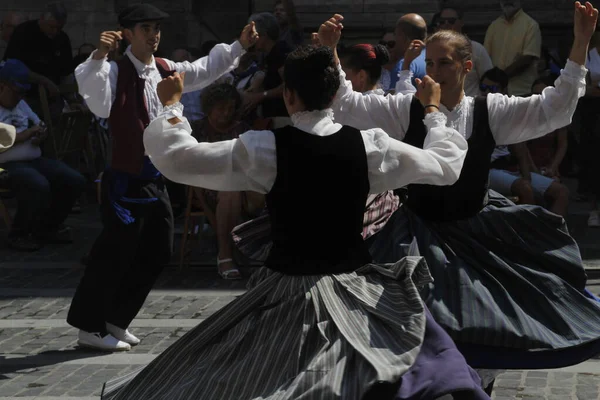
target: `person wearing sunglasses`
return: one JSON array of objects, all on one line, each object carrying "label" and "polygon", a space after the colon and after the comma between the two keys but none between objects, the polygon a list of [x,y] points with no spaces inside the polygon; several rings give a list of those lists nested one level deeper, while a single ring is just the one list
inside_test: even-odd
[{"label": "person wearing sunglasses", "polygon": [[[400,72],[404,69],[405,57],[406,53],[415,41],[424,42],[427,36],[427,23],[420,15],[412,13],[401,16],[397,22],[395,30],[395,38],[396,44],[394,48],[394,53],[396,53],[399,60],[391,71],[391,89],[395,89],[398,81]],[[416,82],[415,79],[423,79],[426,74],[425,67],[425,50],[418,53],[409,63],[406,59],[407,69],[412,72],[412,82],[415,86]]]},{"label": "person wearing sunglasses", "polygon": [[391,76],[394,69],[400,58],[400,56],[395,48],[396,46],[395,34],[393,30],[389,30],[384,33],[381,39],[378,43],[381,45],[386,47],[389,56],[389,60],[386,64],[382,66],[381,76],[379,80],[380,85],[382,89],[386,92],[395,88],[391,86]]},{"label": "person wearing sunglasses", "polygon": [[[492,61],[487,51],[483,45],[475,41],[471,40],[473,69],[466,75],[464,87],[465,94],[469,96],[475,97],[482,94],[486,94],[486,92],[480,90],[479,85],[484,73],[493,67]],[[456,6],[451,7],[446,7],[442,8],[437,19],[437,24],[436,28],[439,30],[445,29],[454,31],[459,33],[463,33],[463,28],[464,24],[463,19],[464,11]]]}]

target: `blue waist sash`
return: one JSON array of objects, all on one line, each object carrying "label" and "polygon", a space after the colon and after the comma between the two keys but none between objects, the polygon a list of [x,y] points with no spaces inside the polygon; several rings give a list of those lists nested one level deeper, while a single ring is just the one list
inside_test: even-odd
[{"label": "blue waist sash", "polygon": [[113,177],[111,185],[108,189],[108,195],[111,205],[114,209],[117,216],[124,224],[128,225],[135,222],[135,218],[131,215],[131,211],[118,202],[136,204],[148,204],[158,201],[158,197],[138,198],[133,198],[125,196],[131,182],[134,181],[145,181],[149,183],[157,180],[161,175],[146,155],[144,161],[142,172],[138,176],[108,168]]}]

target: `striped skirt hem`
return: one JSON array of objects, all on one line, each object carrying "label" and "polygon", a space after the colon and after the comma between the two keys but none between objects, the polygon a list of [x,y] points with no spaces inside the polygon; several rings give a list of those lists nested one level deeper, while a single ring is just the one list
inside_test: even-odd
[{"label": "striped skirt hem", "polygon": [[252,276],[247,292],[208,318],[166,350],[146,367],[129,375],[106,383],[102,395],[103,400],[136,399],[152,400],[163,399],[240,399],[284,400],[293,399],[359,399],[375,385],[382,382],[395,383],[413,365],[422,345],[425,327],[425,309],[418,290],[432,280],[422,257],[409,256],[393,264],[369,264],[352,273],[331,275],[289,276],[262,267]]}]

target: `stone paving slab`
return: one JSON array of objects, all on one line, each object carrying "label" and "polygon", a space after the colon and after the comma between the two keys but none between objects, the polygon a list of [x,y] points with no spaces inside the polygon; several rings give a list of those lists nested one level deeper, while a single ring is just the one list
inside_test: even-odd
[{"label": "stone paving slab", "polygon": [[[204,319],[237,297],[228,295],[209,297],[193,298],[172,296],[149,296],[137,316],[138,319]],[[72,298],[30,298],[4,299],[0,296],[0,320],[15,320],[36,319],[40,320],[53,319],[65,320]]]}]

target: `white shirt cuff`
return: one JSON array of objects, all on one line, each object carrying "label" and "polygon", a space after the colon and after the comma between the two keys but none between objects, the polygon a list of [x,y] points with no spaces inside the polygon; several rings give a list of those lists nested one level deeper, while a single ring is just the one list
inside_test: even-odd
[{"label": "white shirt cuff", "polygon": [[577,79],[585,78],[585,77],[587,73],[587,68],[583,65],[581,65],[569,59],[568,59],[566,64],[565,67],[562,72],[567,74],[569,76],[573,77]]},{"label": "white shirt cuff", "polygon": [[441,112],[439,111],[438,111],[426,114],[424,120],[424,124],[426,125],[427,129],[430,129],[436,127],[444,126],[446,125],[447,119],[445,115]]},{"label": "white shirt cuff", "polygon": [[168,106],[165,106],[160,114],[160,117],[166,117],[166,119],[177,118],[182,119],[183,117],[183,111],[184,107],[182,103],[178,102]]}]

